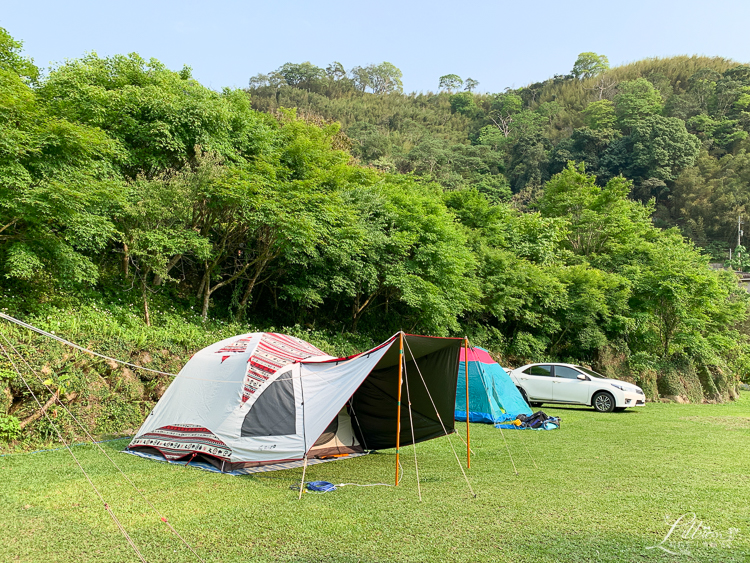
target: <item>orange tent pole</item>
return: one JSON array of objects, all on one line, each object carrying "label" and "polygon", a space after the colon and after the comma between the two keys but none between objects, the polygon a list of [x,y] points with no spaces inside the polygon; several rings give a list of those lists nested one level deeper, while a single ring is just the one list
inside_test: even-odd
[{"label": "orange tent pole", "polygon": [[404,355],[403,336],[403,331],[401,331],[399,337],[399,346],[400,344],[399,355],[398,382],[397,416],[396,443],[396,472],[395,485],[398,486],[399,482],[399,458],[400,454],[399,450],[400,446],[401,408],[402,375]]},{"label": "orange tent pole", "polygon": [[470,438],[469,415],[469,371],[468,342],[468,338],[465,337],[465,371],[466,393],[466,415],[467,437],[467,468],[470,468],[470,455],[471,451],[470,446]]}]

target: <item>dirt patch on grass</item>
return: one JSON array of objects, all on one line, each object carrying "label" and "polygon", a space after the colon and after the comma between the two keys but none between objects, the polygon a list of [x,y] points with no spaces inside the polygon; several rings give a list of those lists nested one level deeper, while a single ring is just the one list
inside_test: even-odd
[{"label": "dirt patch on grass", "polygon": [[714,417],[692,416],[687,416],[680,419],[705,424],[720,426],[727,430],[750,430],[750,417],[742,417],[728,416]]}]

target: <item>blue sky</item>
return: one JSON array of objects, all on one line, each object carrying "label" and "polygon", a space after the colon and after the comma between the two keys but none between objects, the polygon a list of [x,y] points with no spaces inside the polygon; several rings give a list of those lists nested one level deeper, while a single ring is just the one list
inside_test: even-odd
[{"label": "blue sky", "polygon": [[186,64],[192,67],[194,77],[211,88],[245,87],[250,76],[275,69],[286,62],[309,61],[323,67],[336,59],[346,67],[390,61],[403,71],[405,91],[436,90],[440,76],[451,73],[480,80],[480,91],[497,92],[569,72],[579,52],[592,51],[607,55],[613,66],[647,57],[686,54],[716,55],[750,63],[750,43],[747,39],[747,26],[750,21],[750,1],[634,0],[629,2],[583,1],[482,1],[478,0],[417,2],[385,0],[377,2],[279,0],[275,2],[233,1],[96,1],[70,0],[66,2],[3,0],[0,22],[15,38],[23,41],[26,52],[42,67],[93,51],[101,55],[136,52],[147,58],[154,57],[176,70]]}]

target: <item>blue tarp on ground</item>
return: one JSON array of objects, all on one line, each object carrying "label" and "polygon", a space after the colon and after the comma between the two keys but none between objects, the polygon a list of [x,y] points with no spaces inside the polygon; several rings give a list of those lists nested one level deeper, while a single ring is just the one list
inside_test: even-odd
[{"label": "blue tarp on ground", "polygon": [[[305,464],[303,460],[298,460],[287,462],[254,467],[244,468],[228,471],[222,471],[215,466],[205,461],[199,460],[170,460],[166,459],[161,455],[141,451],[129,450],[125,449],[120,453],[124,453],[137,456],[156,461],[165,462],[175,465],[188,466],[207,471],[237,476],[287,469],[300,468]],[[345,459],[367,455],[367,452],[351,454],[345,458],[311,459],[307,461],[307,466],[334,461],[341,459]]]},{"label": "blue tarp on ground", "polygon": [[[469,349],[469,421],[495,424],[515,419],[518,414],[532,415],[532,411],[521,395],[505,370],[492,359],[487,351],[481,348],[476,347]],[[466,421],[466,364],[463,350],[462,350],[459,368],[455,412],[455,421]]]}]

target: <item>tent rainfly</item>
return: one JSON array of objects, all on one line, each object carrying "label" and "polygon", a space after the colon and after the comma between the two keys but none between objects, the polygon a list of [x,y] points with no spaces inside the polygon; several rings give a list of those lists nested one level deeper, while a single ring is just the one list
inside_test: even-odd
[{"label": "tent rainfly", "polygon": [[[308,343],[294,337],[272,333],[250,333],[223,340],[196,353],[186,364],[149,415],[127,448],[131,453],[173,461],[199,459],[224,472],[245,473],[294,467],[300,464],[361,455],[367,450],[385,449],[420,442],[454,432],[453,417],[460,352],[464,340],[460,338],[436,338],[398,333],[376,348],[352,357],[334,359]],[[410,393],[407,402],[405,389],[401,400],[399,372],[403,371],[403,386]],[[399,371],[399,358],[403,346],[404,361]]]},{"label": "tent rainfly", "polygon": [[[469,421],[495,424],[514,420],[519,413],[530,416],[532,412],[505,370],[491,358],[487,350],[477,347],[468,348],[468,365]],[[461,349],[455,409],[455,421],[466,421],[467,416],[466,397],[466,350]]]}]

